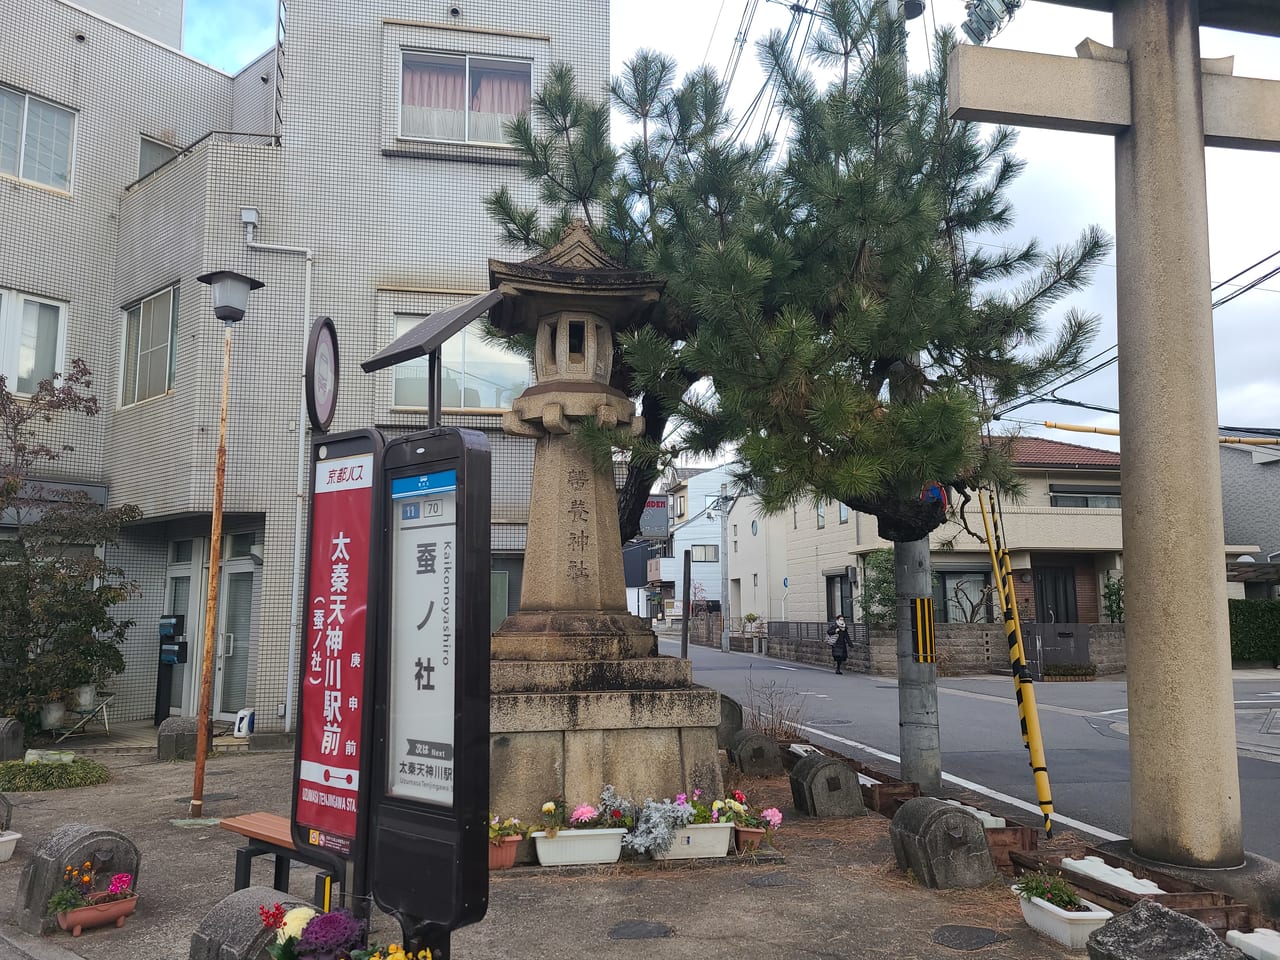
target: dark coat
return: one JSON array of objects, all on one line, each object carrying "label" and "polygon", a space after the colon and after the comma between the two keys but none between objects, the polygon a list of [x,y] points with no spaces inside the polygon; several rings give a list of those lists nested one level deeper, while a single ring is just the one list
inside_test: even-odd
[{"label": "dark coat", "polygon": [[850,636],[847,626],[841,627],[833,622],[827,629],[828,642],[831,646],[831,652],[834,660],[841,661],[847,659]]}]

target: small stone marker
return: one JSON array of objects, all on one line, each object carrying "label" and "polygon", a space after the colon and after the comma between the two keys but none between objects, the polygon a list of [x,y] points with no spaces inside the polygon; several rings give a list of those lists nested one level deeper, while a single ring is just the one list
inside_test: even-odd
[{"label": "small stone marker", "polygon": [[744,775],[765,777],[781,775],[783,771],[780,749],[777,742],[770,737],[753,730],[743,730],[733,736],[727,752],[731,761]]},{"label": "small stone marker", "polygon": [[265,956],[265,947],[275,939],[275,931],[264,926],[257,908],[278,903],[287,910],[309,904],[268,887],[251,886],[242,890],[234,892],[217,903],[201,922],[191,938],[189,960],[258,960]]},{"label": "small stone marker", "polygon": [[4,795],[0,793],[0,832],[7,831],[10,827],[12,816],[12,806]]},{"label": "small stone marker", "polygon": [[23,759],[24,753],[23,726],[14,718],[5,717],[0,719],[0,762],[4,762]]},{"label": "small stone marker", "polygon": [[70,764],[75,760],[75,753],[70,750],[56,750],[27,749],[23,758],[25,763]]},{"label": "small stone marker", "polygon": [[909,800],[899,808],[892,821],[890,830],[895,856],[900,870],[911,870],[919,882],[931,888],[977,887],[994,880],[997,875],[982,823],[970,813],[931,797],[917,797]]},{"label": "small stone marker", "polygon": [[45,917],[47,903],[52,894],[62,886],[64,868],[69,864],[92,863],[95,873],[111,875],[122,872],[132,874],[136,888],[138,882],[140,855],[135,844],[122,834],[109,829],[85,824],[71,823],[57,828],[41,842],[24,868],[19,882],[15,921],[24,932],[38,935],[54,932],[57,919]]},{"label": "small stone marker", "polygon": [[[197,752],[198,725],[195,718],[181,717],[170,717],[161,722],[157,735],[157,756],[159,761],[186,760],[194,760]],[[207,741],[212,748],[212,734]]]},{"label": "small stone marker", "polygon": [[743,729],[743,710],[739,703],[726,695],[721,694],[720,703],[721,718],[717,730],[717,746],[722,749],[728,749],[732,737]]},{"label": "small stone marker", "polygon": [[831,818],[865,816],[867,811],[856,773],[846,764],[838,759],[819,754],[806,756],[797,763],[790,776],[793,798],[797,810],[814,817]]},{"label": "small stone marker", "polygon": [[1090,936],[1087,945],[1089,960],[1243,960],[1243,954],[1225,943],[1205,924],[1150,900],[1141,900],[1126,913],[1115,916]]}]

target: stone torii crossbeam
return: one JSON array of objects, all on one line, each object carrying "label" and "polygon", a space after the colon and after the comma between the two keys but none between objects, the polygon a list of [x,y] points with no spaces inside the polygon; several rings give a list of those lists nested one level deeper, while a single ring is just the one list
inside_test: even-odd
[{"label": "stone torii crossbeam", "polygon": [[953,118],[1114,135],[1115,139],[1119,377],[1129,695],[1132,850],[1140,856],[1187,867],[1234,867],[1244,862],[1224,565],[1204,145],[1280,151],[1280,82],[1232,76],[1232,60],[1201,61],[1200,24],[1280,36],[1280,5],[1268,0],[1052,0],[1114,13],[1114,47],[1084,40],[1074,58],[962,45],[950,60],[949,107]]}]

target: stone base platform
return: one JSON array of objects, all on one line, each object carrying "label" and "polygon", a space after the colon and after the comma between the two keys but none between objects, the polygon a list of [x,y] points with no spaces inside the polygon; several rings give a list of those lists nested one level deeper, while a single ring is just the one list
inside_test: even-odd
[{"label": "stone base platform", "polygon": [[[621,796],[639,801],[670,796],[696,787],[713,796],[721,794],[722,784],[715,731],[721,717],[719,692],[691,684],[675,689],[562,690],[555,692],[494,690],[491,702],[491,808],[494,813],[537,823],[542,802],[562,796],[568,804],[596,801],[604,784],[612,784]],[[624,674],[623,668],[614,662],[584,665]]]},{"label": "stone base platform", "polygon": [[622,660],[657,657],[657,638],[647,622],[627,612],[572,611],[521,611],[506,618],[491,638],[491,658],[496,661]]}]

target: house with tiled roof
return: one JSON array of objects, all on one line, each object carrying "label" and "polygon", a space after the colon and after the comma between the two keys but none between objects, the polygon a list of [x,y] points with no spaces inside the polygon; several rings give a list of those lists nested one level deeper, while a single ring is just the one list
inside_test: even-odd
[{"label": "house with tiled roof", "polygon": [[[1038,437],[1014,437],[1009,453],[1023,484],[1018,496],[1002,495],[1000,505],[1004,541],[1010,551],[1020,611],[1025,621],[1045,623],[1097,623],[1107,620],[1102,597],[1107,579],[1121,576],[1123,569],[1121,520],[1122,486],[1118,452]],[[785,620],[797,622],[830,621],[838,612],[860,621],[858,601],[870,552],[893,546],[878,537],[876,519],[833,502],[816,507],[804,503],[784,516],[781,528],[786,544],[771,544],[771,553],[785,549],[786,569],[770,569],[769,574],[785,579]],[[976,498],[965,507],[963,521],[959,516],[934,532],[932,560],[935,577],[935,618],[938,623],[993,622],[999,618],[998,604],[990,603],[991,567],[986,545],[969,531],[982,532],[982,519]],[[736,560],[756,555],[740,543],[728,545],[731,619],[736,620],[748,612],[766,613],[747,609],[745,584],[754,582],[760,572]],[[1253,541],[1223,544],[1224,577],[1227,562],[1259,549]],[[1229,583],[1231,596],[1245,596],[1242,583]],[[749,500],[735,509],[750,513],[753,506]]]}]

